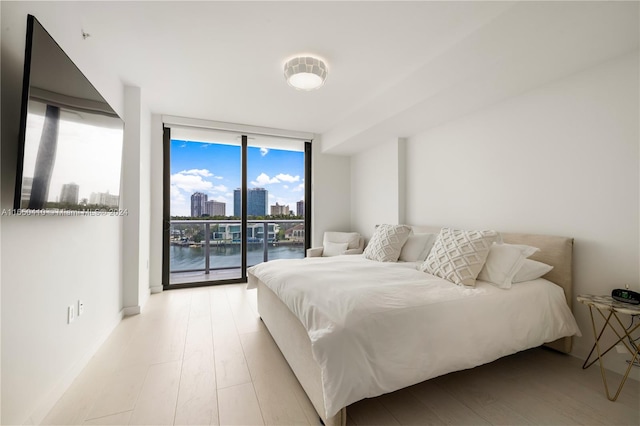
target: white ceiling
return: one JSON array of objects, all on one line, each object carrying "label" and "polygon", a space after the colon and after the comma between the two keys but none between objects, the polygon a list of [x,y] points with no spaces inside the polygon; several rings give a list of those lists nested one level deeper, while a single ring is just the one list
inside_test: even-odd
[{"label": "white ceiling", "polygon": [[[278,128],[321,134],[323,151],[347,155],[389,138],[407,137],[431,127],[639,48],[638,2],[183,2],[168,2],[49,2],[35,6],[25,2],[21,7],[38,18],[45,28],[64,21],[64,29],[77,38],[73,47],[102,65],[104,72],[118,75],[125,84],[139,86],[152,112],[162,114]],[[324,88],[311,92],[295,91],[284,82],[282,66],[287,59],[296,54],[315,54],[325,59],[330,70]],[[81,31],[91,34],[83,41]],[[43,19],[37,10],[47,10]]]}]

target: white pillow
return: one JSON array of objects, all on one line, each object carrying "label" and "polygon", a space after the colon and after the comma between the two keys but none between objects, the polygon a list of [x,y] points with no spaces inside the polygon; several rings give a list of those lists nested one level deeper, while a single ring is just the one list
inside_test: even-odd
[{"label": "white pillow", "polygon": [[507,244],[498,244],[494,243],[491,247],[485,263],[477,278],[490,283],[500,288],[507,289],[511,288],[512,281],[515,275],[521,268],[526,258],[539,250],[538,248],[525,245]]},{"label": "white pillow", "polygon": [[344,254],[348,247],[349,243],[347,242],[343,243],[325,242],[322,256],[325,257],[330,257]]},{"label": "white pillow", "polygon": [[526,259],[520,269],[515,275],[512,281],[513,284],[522,282],[529,281],[539,278],[546,274],[553,269],[553,266],[544,263],[529,259]]},{"label": "white pillow", "polygon": [[484,264],[492,244],[498,239],[499,235],[496,231],[469,231],[446,228],[442,228],[432,249],[427,258],[419,269],[458,285],[474,286],[477,276]]},{"label": "white pillow", "polygon": [[360,239],[360,234],[356,232],[342,232],[328,231],[324,233],[323,242],[324,246],[326,242],[341,243],[348,243],[348,249],[356,249],[359,247]]},{"label": "white pillow", "polygon": [[400,255],[401,250],[411,232],[411,227],[404,225],[392,225],[385,224],[377,226],[373,235],[363,254],[365,258],[382,262],[396,262]]},{"label": "white pillow", "polygon": [[400,261],[410,262],[414,262],[418,261],[423,262],[426,258],[434,244],[437,237],[437,234],[423,233],[417,233],[415,234],[410,234],[407,240],[403,246],[399,258]]}]

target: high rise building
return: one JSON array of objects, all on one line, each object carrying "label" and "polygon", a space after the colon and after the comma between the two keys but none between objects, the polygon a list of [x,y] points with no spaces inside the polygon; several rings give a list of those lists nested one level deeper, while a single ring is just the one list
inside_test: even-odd
[{"label": "high rise building", "polygon": [[202,217],[206,212],[206,204],[208,196],[205,194],[200,192],[196,192],[191,195],[191,217]]},{"label": "high rise building", "polygon": [[24,177],[22,183],[21,201],[25,201],[28,203],[30,198],[33,182],[33,178],[31,177]]},{"label": "high rise building", "polygon": [[99,193],[92,192],[89,199],[89,204],[96,205],[111,207],[119,207],[119,195],[113,195],[108,192],[104,193],[99,192]]},{"label": "high rise building", "polygon": [[205,208],[205,214],[212,216],[226,216],[226,203],[213,200],[209,200],[211,201],[206,201]]},{"label": "high rise building", "polygon": [[241,188],[240,190],[239,188],[234,190],[234,216],[239,217],[241,217]]},{"label": "high rise building", "polygon": [[276,204],[271,206],[270,207],[270,215],[274,216],[279,215],[289,215],[289,210],[290,212],[289,206],[279,205],[276,201]]},{"label": "high rise building", "polygon": [[62,203],[77,205],[78,203],[79,185],[74,183],[70,183],[68,184],[63,184],[61,190],[59,202]]},{"label": "high rise building", "polygon": [[[268,191],[263,188],[252,188],[247,190],[247,216],[264,216],[267,214],[268,202]],[[234,216],[241,217],[241,189],[234,189]]]},{"label": "high rise building", "polygon": [[305,217],[305,204],[304,200],[301,200],[296,203],[296,212],[297,216]]}]

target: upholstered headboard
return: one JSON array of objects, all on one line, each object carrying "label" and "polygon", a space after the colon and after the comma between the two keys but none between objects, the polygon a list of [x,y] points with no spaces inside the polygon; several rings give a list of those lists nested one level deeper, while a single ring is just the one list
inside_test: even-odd
[{"label": "upholstered headboard", "polygon": [[[543,277],[563,288],[568,305],[572,310],[572,287],[573,283],[572,268],[573,238],[566,237],[531,234],[519,233],[501,233],[502,238],[505,243],[516,244],[523,244],[536,247],[541,250],[533,254],[530,258],[553,266],[553,269]],[[570,353],[572,346],[572,337],[566,337],[547,344],[545,345],[563,353]],[[438,233],[441,227],[426,226],[413,226],[414,232],[421,232]]]},{"label": "upholstered headboard", "polygon": [[[533,254],[530,258],[550,265],[555,267],[543,277],[563,288],[569,309],[572,309],[572,287],[573,283],[572,270],[572,262],[573,238],[566,237],[513,233],[501,233],[504,243],[524,244],[537,247],[541,250]],[[572,348],[572,337],[566,337],[547,344],[546,346],[565,353],[569,353]]]}]

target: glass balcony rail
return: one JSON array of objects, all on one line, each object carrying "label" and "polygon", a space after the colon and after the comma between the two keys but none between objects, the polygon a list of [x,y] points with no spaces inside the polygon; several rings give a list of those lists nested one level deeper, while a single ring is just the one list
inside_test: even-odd
[{"label": "glass balcony rail", "polygon": [[[242,237],[241,222],[237,220],[170,220],[170,273],[201,272],[208,275],[210,271],[241,268],[241,249]],[[247,220],[247,265],[251,266],[270,260],[288,258],[303,258],[305,254],[304,241],[304,219],[292,220]]]}]

